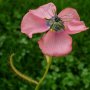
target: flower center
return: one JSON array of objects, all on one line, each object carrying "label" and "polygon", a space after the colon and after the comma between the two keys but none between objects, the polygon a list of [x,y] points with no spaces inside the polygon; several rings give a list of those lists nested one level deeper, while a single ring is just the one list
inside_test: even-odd
[{"label": "flower center", "polygon": [[51,27],[49,28],[56,31],[59,31],[63,29],[64,29],[63,21],[56,15],[50,19],[47,19],[47,25]]}]

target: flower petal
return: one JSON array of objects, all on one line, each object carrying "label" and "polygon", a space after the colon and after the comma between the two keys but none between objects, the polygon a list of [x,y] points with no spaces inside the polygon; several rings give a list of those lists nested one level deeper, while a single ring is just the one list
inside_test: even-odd
[{"label": "flower petal", "polygon": [[32,38],[32,34],[44,32],[48,30],[49,28],[46,23],[46,20],[44,19],[42,19],[34,15],[30,12],[28,12],[23,18],[22,22],[21,23],[21,32],[26,34],[27,35],[31,38]]},{"label": "flower petal", "polygon": [[76,10],[72,8],[65,8],[65,9],[61,11],[58,15],[62,20],[68,22],[66,21],[71,21],[73,19],[80,20],[80,18]]},{"label": "flower petal", "polygon": [[45,35],[38,41],[40,49],[41,49],[44,54],[51,56],[62,56],[67,55],[70,51],[71,53],[72,47],[72,38],[67,34],[63,31],[58,32],[54,32],[50,31],[49,32],[48,31],[46,35]]},{"label": "flower petal", "polygon": [[53,3],[49,3],[44,5],[43,5],[38,8],[34,10],[30,10],[33,14],[41,18],[44,18],[49,19],[55,15],[56,8],[54,4]]},{"label": "flower petal", "polygon": [[67,26],[67,30],[65,31],[69,34],[74,34],[84,31],[88,29],[85,25],[83,21],[81,21],[73,20],[73,21],[68,23]]}]

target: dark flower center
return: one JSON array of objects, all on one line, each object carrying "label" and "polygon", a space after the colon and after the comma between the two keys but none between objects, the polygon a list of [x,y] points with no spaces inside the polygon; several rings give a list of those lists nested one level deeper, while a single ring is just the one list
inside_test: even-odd
[{"label": "dark flower center", "polygon": [[52,29],[56,31],[59,31],[65,28],[64,27],[62,20],[56,15],[50,19],[47,19],[47,25],[51,27],[49,28]]},{"label": "dark flower center", "polygon": [[59,17],[55,17],[55,22],[59,22],[60,20],[60,18]]}]

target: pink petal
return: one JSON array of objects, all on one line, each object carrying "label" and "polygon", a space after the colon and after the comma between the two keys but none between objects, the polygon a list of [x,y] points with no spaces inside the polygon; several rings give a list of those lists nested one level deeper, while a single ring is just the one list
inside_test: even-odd
[{"label": "pink petal", "polygon": [[33,14],[41,18],[44,18],[49,19],[53,16],[55,15],[56,8],[54,4],[53,3],[50,3],[43,5],[38,8],[34,10],[30,10]]},{"label": "pink petal", "polygon": [[51,56],[62,56],[66,55],[71,52],[72,48],[72,38],[67,34],[63,31],[58,32],[54,32],[51,31],[47,32],[46,36],[45,34],[39,41],[38,41],[40,49],[41,49],[44,54]]},{"label": "pink petal", "polygon": [[30,12],[28,12],[23,18],[22,22],[21,23],[21,32],[26,34],[27,35],[31,38],[32,38],[32,34],[39,33],[41,33],[46,31],[50,28],[46,25],[46,20],[44,19],[42,19],[34,15]]},{"label": "pink petal", "polygon": [[73,19],[80,20],[80,18],[76,10],[72,8],[65,8],[65,9],[61,11],[58,15],[63,21],[67,22]]},{"label": "pink petal", "polygon": [[69,34],[74,34],[84,31],[88,29],[85,25],[83,21],[81,21],[73,20],[73,21],[68,23],[67,26],[67,30],[65,31]]}]

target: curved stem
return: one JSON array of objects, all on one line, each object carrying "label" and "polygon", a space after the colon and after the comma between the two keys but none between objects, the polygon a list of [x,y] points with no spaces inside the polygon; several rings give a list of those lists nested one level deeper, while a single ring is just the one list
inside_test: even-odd
[{"label": "curved stem", "polygon": [[39,90],[41,84],[45,78],[48,72],[49,68],[51,64],[52,57],[48,56],[46,56],[47,64],[46,70],[43,76],[40,80],[38,84],[35,89],[35,90]]},{"label": "curved stem", "polygon": [[13,53],[10,57],[10,65],[12,69],[16,74],[30,83],[36,84],[37,86],[38,82],[27,76],[23,74],[19,71],[17,70],[13,64],[13,59],[12,58],[14,55]]}]

